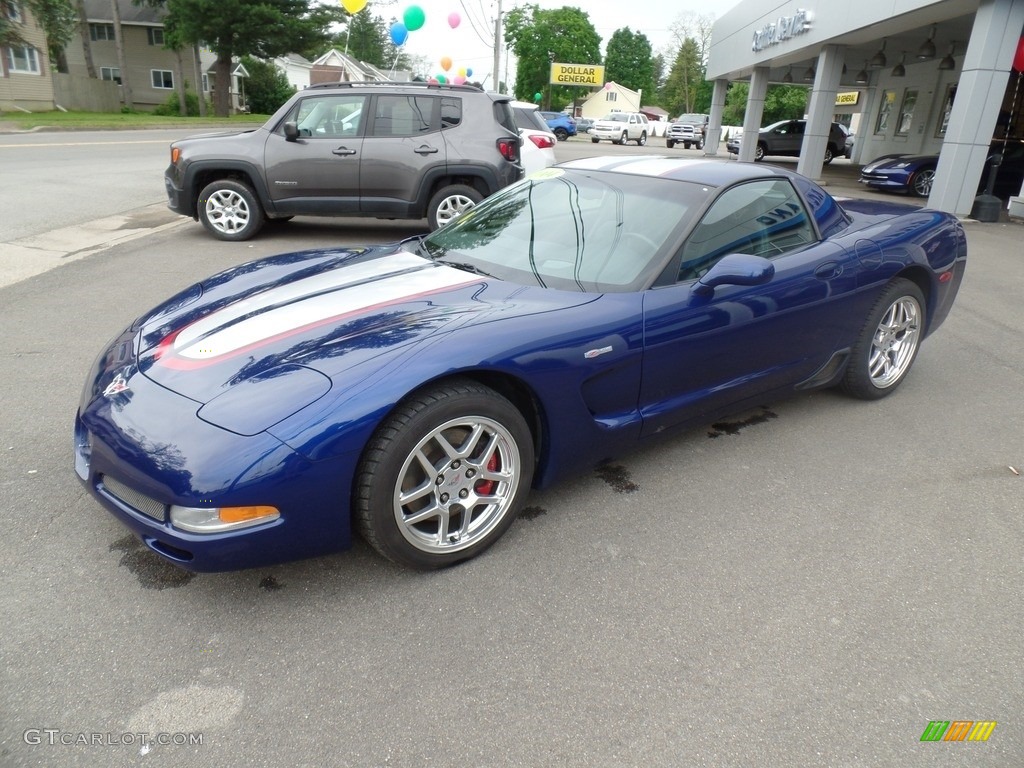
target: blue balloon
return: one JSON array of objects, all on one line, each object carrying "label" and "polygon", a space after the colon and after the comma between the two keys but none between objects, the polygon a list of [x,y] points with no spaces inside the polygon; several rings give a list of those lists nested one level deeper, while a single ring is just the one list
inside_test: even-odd
[{"label": "blue balloon", "polygon": [[390,37],[393,43],[397,46],[402,46],[407,40],[409,32],[405,25],[400,22],[394,22],[390,29]]},{"label": "blue balloon", "polygon": [[471,77],[473,73],[473,72],[472,68],[467,68],[466,71],[466,77]]}]

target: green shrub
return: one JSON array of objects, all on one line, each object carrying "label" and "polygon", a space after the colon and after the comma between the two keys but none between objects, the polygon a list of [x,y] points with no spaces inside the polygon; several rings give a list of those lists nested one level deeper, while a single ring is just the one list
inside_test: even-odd
[{"label": "green shrub", "polygon": [[[158,105],[153,111],[153,115],[168,116],[182,116],[180,113],[179,95],[175,92],[168,97],[164,104]],[[194,91],[186,91],[185,97],[187,116],[197,116],[200,114],[199,109],[199,97]],[[212,106],[207,102],[207,114],[213,114]]]}]

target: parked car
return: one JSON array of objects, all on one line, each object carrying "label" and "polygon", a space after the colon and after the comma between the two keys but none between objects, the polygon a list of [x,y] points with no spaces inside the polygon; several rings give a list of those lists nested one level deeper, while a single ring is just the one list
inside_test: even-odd
[{"label": "parked car", "polygon": [[592,142],[597,143],[602,139],[608,140],[615,144],[624,144],[630,141],[636,141],[638,146],[643,146],[646,142],[649,135],[648,119],[642,113],[612,112],[596,122],[589,132]]},{"label": "parked car", "polygon": [[238,265],[191,286],[135,320],[103,349],[88,374],[74,424],[75,470],[89,493],[163,559],[196,572],[250,567],[345,549],[355,529],[383,556],[416,568],[441,568],[481,553],[509,528],[530,492],[673,429],[704,425],[746,406],[833,385],[867,401],[891,394],[907,378],[923,340],[947,317],[964,274],[967,246],[963,228],[954,215],[886,202],[837,200],[807,178],[774,166],[618,155],[574,160],[502,190],[443,228],[397,244],[316,249]]},{"label": "parked car", "polygon": [[595,120],[591,118],[576,118],[577,134],[587,134],[594,124]]},{"label": "parked car", "polygon": [[536,104],[525,102],[511,102],[513,115],[523,141],[521,148],[521,161],[526,174],[547,168],[556,163],[554,148],[557,140],[540,113]]},{"label": "parked car", "polygon": [[[784,120],[760,129],[755,152],[755,161],[761,161],[767,156],[799,156],[801,151],[806,121],[802,120]],[[846,141],[847,131],[841,124],[832,122],[824,156],[824,163],[828,164],[843,153]],[[740,136],[727,142],[727,151],[738,155],[740,146]]]},{"label": "parked car", "polygon": [[577,135],[577,125],[575,119],[570,116],[560,112],[541,111],[541,115],[545,120],[549,128],[559,141],[565,141],[571,136]]},{"label": "parked car", "polygon": [[[902,192],[924,197],[929,195],[935,179],[938,162],[938,155],[889,154],[875,159],[862,168],[859,181],[869,187],[878,190]],[[997,154],[1001,156],[996,173],[993,194],[1004,199],[1019,194],[1024,180],[1024,144],[1014,143],[1004,145],[1000,143],[992,146],[988,164],[979,182],[977,194],[986,191],[991,164]]]},{"label": "parked car", "polygon": [[705,143],[707,127],[709,120],[709,115],[703,114],[683,114],[669,124],[665,137],[666,147],[670,149],[679,143],[683,144],[684,148],[688,149],[692,146],[702,150]]},{"label": "parked car", "polygon": [[240,241],[254,237],[266,219],[288,219],[295,215],[379,217],[393,219],[427,219],[431,230],[442,225],[494,192],[521,178],[520,140],[508,97],[465,86],[419,83],[327,83],[296,92],[261,128],[249,131],[196,136],[171,143],[171,162],[164,175],[170,209],[198,220],[218,239]]}]

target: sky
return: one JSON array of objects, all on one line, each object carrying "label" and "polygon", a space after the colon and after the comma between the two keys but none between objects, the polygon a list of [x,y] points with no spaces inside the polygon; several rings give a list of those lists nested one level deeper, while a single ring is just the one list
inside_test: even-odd
[{"label": "sky", "polygon": [[[415,5],[424,12],[425,23],[419,30],[410,32],[403,49],[408,53],[425,57],[434,67],[432,74],[456,75],[461,68],[472,70],[471,80],[481,80],[486,76],[485,88],[492,89],[494,19],[497,11],[497,0],[400,0],[396,3],[368,6],[374,15],[402,20],[407,10]],[[641,0],[632,4],[621,0],[587,0],[583,2],[568,0],[532,0],[544,10],[568,6],[577,7],[587,13],[602,41],[602,51],[615,30],[626,27],[646,35],[655,53],[670,46],[672,38],[669,28],[673,22],[691,13],[719,18],[741,0],[720,0],[712,4],[703,0]],[[507,12],[523,2],[515,0],[502,0],[502,11]],[[447,73],[443,70],[441,60],[445,56],[453,61]],[[454,13],[459,15],[458,27],[450,27],[449,16]],[[502,79],[506,78],[506,61],[503,53],[501,65]],[[514,57],[509,57],[510,70],[514,73]]]}]

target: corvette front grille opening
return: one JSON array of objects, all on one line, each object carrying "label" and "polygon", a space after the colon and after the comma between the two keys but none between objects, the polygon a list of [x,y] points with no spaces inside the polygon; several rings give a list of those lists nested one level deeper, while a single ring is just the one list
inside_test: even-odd
[{"label": "corvette front grille opening", "polygon": [[109,476],[103,475],[100,478],[100,490],[115,500],[128,507],[162,523],[166,518],[167,506],[159,502]]}]

